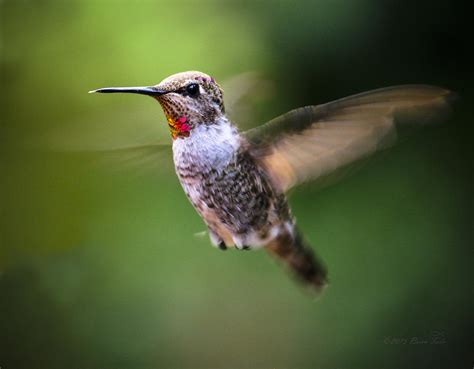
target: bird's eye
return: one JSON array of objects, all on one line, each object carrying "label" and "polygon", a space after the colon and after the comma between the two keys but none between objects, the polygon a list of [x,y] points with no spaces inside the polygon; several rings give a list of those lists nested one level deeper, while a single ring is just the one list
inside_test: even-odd
[{"label": "bird's eye", "polygon": [[200,91],[199,86],[197,83],[190,83],[186,88],[186,92],[188,95],[193,97],[198,96]]}]

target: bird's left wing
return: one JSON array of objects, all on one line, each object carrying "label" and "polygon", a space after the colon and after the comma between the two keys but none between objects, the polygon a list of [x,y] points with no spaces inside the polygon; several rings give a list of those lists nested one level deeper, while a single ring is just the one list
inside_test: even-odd
[{"label": "bird's left wing", "polygon": [[380,89],[363,93],[321,105],[299,108],[274,119],[260,127],[245,132],[254,156],[264,169],[277,190],[285,192],[297,185],[310,180],[321,180],[342,168],[346,168],[351,164],[393,144],[401,132],[428,124],[441,118],[449,109],[451,92],[442,88],[424,85],[406,85]]}]

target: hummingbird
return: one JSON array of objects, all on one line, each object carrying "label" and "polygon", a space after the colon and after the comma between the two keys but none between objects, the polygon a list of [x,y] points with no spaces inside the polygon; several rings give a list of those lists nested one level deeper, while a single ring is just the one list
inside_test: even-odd
[{"label": "hummingbird", "polygon": [[219,249],[255,250],[263,248],[282,262],[296,278],[315,291],[320,291],[328,282],[326,265],[317,255],[299,230],[289,205],[287,195],[289,190],[305,182],[323,180],[340,172],[351,165],[393,144],[401,131],[426,125],[438,120],[449,110],[452,93],[447,89],[426,85],[406,85],[384,88],[362,93],[324,104],[297,108],[256,128],[241,133],[226,114],[222,89],[215,79],[203,72],[189,71],[169,76],[156,85],[143,87],[119,87],[101,88],[89,92],[104,93],[130,93],[150,96],[160,103],[166,117],[172,140],[173,157],[176,174],[187,197],[207,225],[211,243]]}]

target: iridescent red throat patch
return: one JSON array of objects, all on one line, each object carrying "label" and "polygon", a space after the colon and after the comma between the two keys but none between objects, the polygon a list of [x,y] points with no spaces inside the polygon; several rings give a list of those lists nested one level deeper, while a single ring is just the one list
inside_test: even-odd
[{"label": "iridescent red throat patch", "polygon": [[176,120],[169,116],[167,118],[172,138],[175,139],[178,137],[183,138],[188,137],[190,136],[191,126],[187,123],[187,119],[184,115],[182,116]]}]

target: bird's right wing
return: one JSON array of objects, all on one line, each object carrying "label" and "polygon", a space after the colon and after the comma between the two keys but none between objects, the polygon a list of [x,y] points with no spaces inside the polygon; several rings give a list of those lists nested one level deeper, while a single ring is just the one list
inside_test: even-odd
[{"label": "bird's right wing", "polygon": [[83,159],[93,167],[97,167],[116,172],[124,171],[130,174],[146,175],[151,174],[173,174],[171,140],[164,118],[160,119],[153,118],[161,112],[156,104],[150,104],[141,111],[123,108],[119,111],[104,111],[100,114],[96,114],[79,118],[58,124],[56,128],[46,131],[41,135],[36,135],[27,140],[24,144],[25,148],[41,151],[45,151],[59,155],[71,155]]},{"label": "bird's right wing", "polygon": [[85,158],[89,158],[96,165],[114,172],[120,172],[125,171],[132,174],[138,175],[161,174],[167,175],[173,172],[173,165],[171,145],[158,143],[149,143],[151,144],[134,145],[119,147],[101,149],[87,150],[75,150],[71,152],[77,155],[81,155]]},{"label": "bird's right wing", "polygon": [[284,192],[303,182],[323,180],[333,173],[351,164],[393,144],[401,131],[426,125],[438,120],[448,112],[452,93],[446,89],[424,85],[406,85],[380,89],[359,94],[321,105],[303,107],[289,112],[245,133],[255,157],[264,169],[276,188]]},{"label": "bird's right wing", "polygon": [[273,82],[261,74],[251,71],[238,74],[227,79],[221,84],[222,89],[224,93],[225,107],[226,114],[232,122],[236,123],[239,127],[243,127],[250,122],[255,121],[257,114],[256,105],[261,102],[267,100],[273,95],[275,91]]}]

